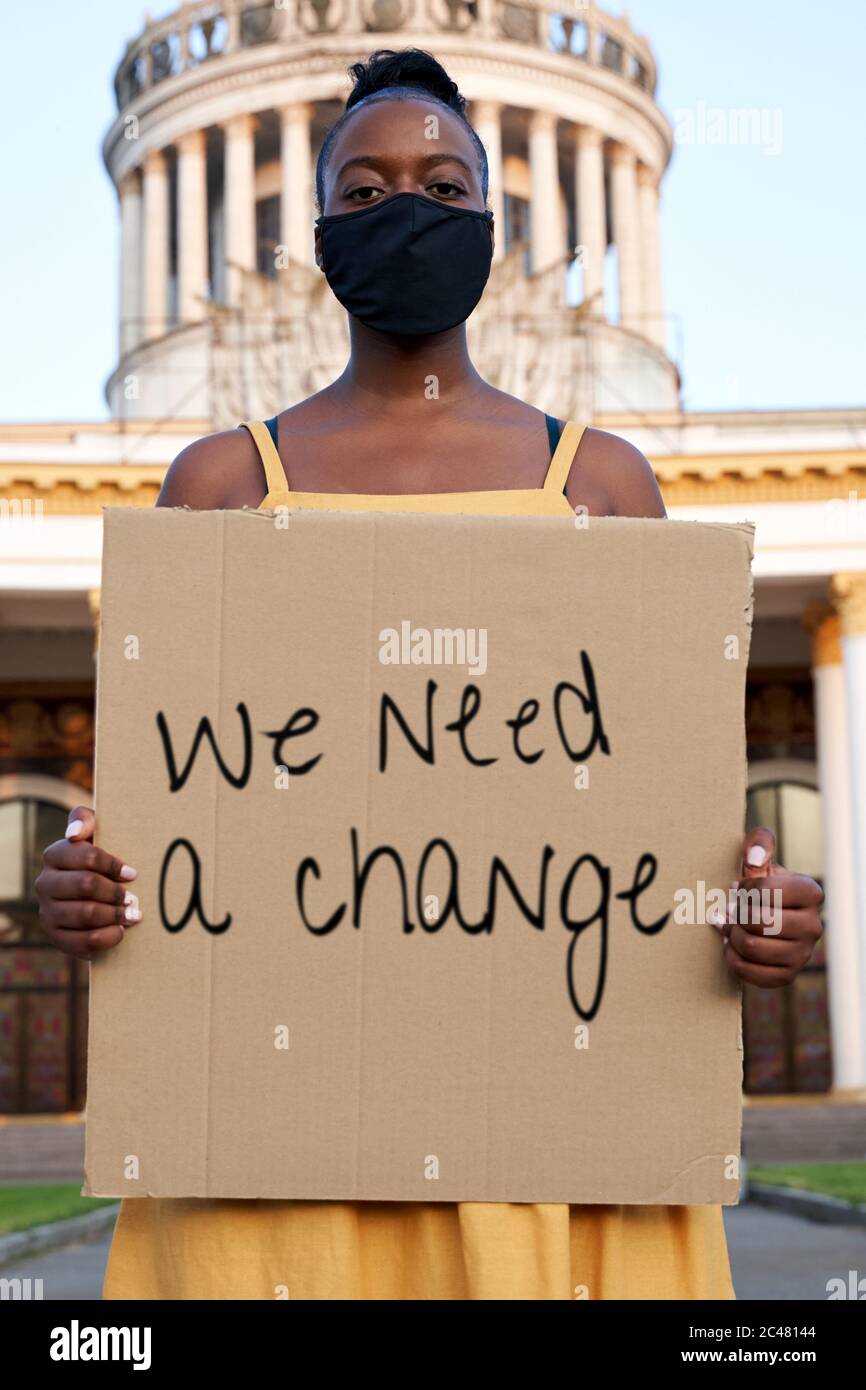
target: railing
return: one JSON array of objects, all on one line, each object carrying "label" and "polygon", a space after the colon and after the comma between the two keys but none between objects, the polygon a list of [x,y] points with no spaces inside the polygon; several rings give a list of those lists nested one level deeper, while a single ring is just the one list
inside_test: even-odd
[{"label": "railing", "polygon": [[165,80],[237,52],[270,43],[296,41],[334,33],[369,35],[373,47],[377,36],[405,31],[407,39],[441,33],[464,33],[478,39],[511,41],[566,55],[616,74],[651,94],[656,90],[656,64],[647,41],[633,32],[626,21],[606,14],[591,0],[409,0],[275,0],[270,4],[251,4],[249,0],[191,0],[170,16],[151,23],[129,44],[113,81],[119,110]]}]

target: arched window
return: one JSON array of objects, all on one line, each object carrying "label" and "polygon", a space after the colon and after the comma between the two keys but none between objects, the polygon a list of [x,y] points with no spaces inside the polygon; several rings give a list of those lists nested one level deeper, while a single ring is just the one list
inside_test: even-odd
[{"label": "arched window", "polygon": [[39,776],[0,777],[0,1113],[53,1113],[80,1109],[84,1101],[86,1032],[87,967],[57,951],[39,927],[34,887],[44,847],[64,834],[70,808],[88,799],[85,791],[57,779]]},{"label": "arched window", "polygon": [[[832,1070],[824,945],[822,940],[809,965],[790,986],[780,990],[761,990],[747,985],[744,994],[745,1090],[750,1093],[788,1094],[829,1090],[832,1082]],[[800,759],[772,759],[755,763],[750,766],[747,800],[747,828],[766,826],[776,834],[778,862],[821,881],[824,873],[821,800],[815,765]]]}]

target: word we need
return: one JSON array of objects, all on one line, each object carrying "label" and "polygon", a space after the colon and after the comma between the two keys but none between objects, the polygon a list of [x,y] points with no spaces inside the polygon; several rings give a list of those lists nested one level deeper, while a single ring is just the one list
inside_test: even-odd
[{"label": "word we need", "polygon": [[[293,907],[296,920],[314,937],[323,937],[349,924],[357,930],[363,925],[365,895],[373,873],[389,872],[394,917],[405,937],[417,931],[438,934],[450,923],[469,936],[492,932],[505,895],[532,930],[545,931],[552,910],[570,938],[565,961],[566,986],[575,1012],[587,1022],[597,1015],[604,994],[608,963],[608,939],[616,903],[635,930],[650,937],[664,929],[671,912],[655,915],[645,899],[657,875],[657,860],[649,850],[639,853],[630,870],[621,876],[588,847],[574,848],[572,827],[560,827],[569,844],[565,854],[549,843],[540,844],[531,881],[519,883],[502,854],[492,854],[485,866],[471,844],[461,847],[473,875],[467,890],[460,852],[443,835],[431,838],[413,862],[398,843],[363,846],[357,825],[346,826],[342,862],[322,864],[313,855],[303,855],[295,865]],[[495,748],[482,714],[483,700],[479,687],[469,682],[463,689],[454,716],[442,724],[437,704],[438,686],[431,678],[411,711],[386,692],[379,697],[376,731],[377,775],[386,781],[399,753],[402,776],[406,758],[447,778],[440,754],[444,736],[452,738],[463,763],[480,775],[506,755],[528,771],[548,753],[536,729],[542,703],[534,695],[519,702]],[[156,714],[170,794],[194,788],[204,746],[225,782],[241,795],[251,784],[254,762],[254,729],[247,704],[236,705],[237,731],[218,743],[210,718],[202,715],[185,758],[180,757],[165,711]],[[555,684],[551,698],[557,753],[571,766],[612,755],[592,662],[583,650],[580,682],[563,679]],[[174,838],[164,854],[158,899],[162,924],[171,934],[181,932],[194,918],[214,936],[228,931],[235,919],[231,910],[209,916],[202,901],[203,858],[187,835]],[[319,713],[309,705],[297,708],[281,726],[257,731],[268,742],[270,762],[291,780],[313,776],[328,753]],[[583,999],[578,995],[576,951],[586,938],[594,964],[594,978]],[[169,914],[167,900],[177,901],[175,876],[185,872],[189,886],[182,912]],[[484,906],[470,914],[468,903],[479,899],[479,868],[484,886]],[[430,892],[433,865],[438,886],[444,874],[445,892]],[[334,755],[339,756],[342,730],[331,732]],[[208,771],[200,784],[210,788],[212,772]],[[419,784],[419,795],[429,796],[429,786]],[[577,912],[577,900],[590,908]]]}]

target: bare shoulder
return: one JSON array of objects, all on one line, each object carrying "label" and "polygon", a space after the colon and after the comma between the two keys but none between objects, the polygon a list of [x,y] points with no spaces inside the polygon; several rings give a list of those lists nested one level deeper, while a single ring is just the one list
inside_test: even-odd
[{"label": "bare shoulder", "polygon": [[664,517],[666,512],[654,473],[648,460],[640,450],[621,437],[599,429],[590,427],[585,430],[568,480],[567,495],[573,506],[588,505],[591,514],[640,517]]},{"label": "bare shoulder", "polygon": [[239,428],[213,434],[193,442],[180,452],[169,467],[157,501],[158,506],[185,506],[199,510],[240,508],[244,506],[258,506],[267,494],[262,464],[254,443],[247,429]]}]

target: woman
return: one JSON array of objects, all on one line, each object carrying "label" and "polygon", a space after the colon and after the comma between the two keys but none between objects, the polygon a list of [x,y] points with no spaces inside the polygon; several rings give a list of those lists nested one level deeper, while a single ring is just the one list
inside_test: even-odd
[{"label": "woman", "polygon": [[[158,504],[213,509],[277,505],[564,515],[580,505],[594,515],[665,516],[651,467],[635,447],[604,432],[557,421],[482,381],[467,353],[465,321],[479,299],[490,269],[494,231],[487,200],[487,161],[455,85],[429,53],[378,53],[351,68],[356,82],[344,113],[325,141],[317,168],[316,260],[350,316],[351,357],[335,383],[273,419],[200,440],[182,451],[169,470]],[[123,1202],[106,1276],[107,1298],[408,1299],[731,1298],[732,1294],[720,1207],[580,1207],[503,1204],[330,1203],[144,1199]],[[38,883],[42,920],[59,948],[85,959],[117,947],[140,916],[130,885],[136,872],[93,843],[94,813],[82,807],[74,812],[65,839],[49,847]],[[784,902],[782,933],[768,938],[737,924],[721,923],[724,956],[739,978],[770,987],[786,984],[805,965],[820,934],[820,888],[774,865],[771,832],[756,831],[745,840],[743,871],[759,888],[768,874]]]}]

